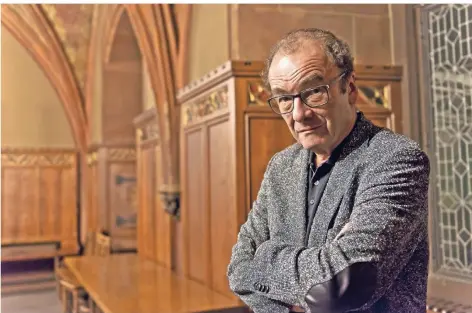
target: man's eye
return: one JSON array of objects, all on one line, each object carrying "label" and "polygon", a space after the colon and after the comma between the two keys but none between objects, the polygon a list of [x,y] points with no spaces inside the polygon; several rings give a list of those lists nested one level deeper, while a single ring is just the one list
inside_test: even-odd
[{"label": "man's eye", "polygon": [[283,96],[279,98],[279,103],[287,102],[291,101],[291,97],[285,97]]}]

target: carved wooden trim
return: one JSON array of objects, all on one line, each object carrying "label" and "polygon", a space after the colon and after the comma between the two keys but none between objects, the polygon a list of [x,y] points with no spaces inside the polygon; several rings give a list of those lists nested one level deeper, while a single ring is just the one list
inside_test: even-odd
[{"label": "carved wooden trim", "polygon": [[1,153],[4,154],[48,154],[53,153],[51,154],[58,153],[66,154],[69,153],[74,154],[78,152],[78,150],[73,148],[64,148],[42,147],[16,147],[4,146],[2,147],[1,148]]},{"label": "carved wooden trim", "polygon": [[133,119],[133,124],[134,124],[136,128],[138,128],[144,125],[157,118],[157,111],[155,106],[144,111]]},{"label": "carved wooden trim", "polygon": [[97,152],[88,152],[86,156],[86,161],[87,165],[91,166],[97,163]]},{"label": "carved wooden trim", "polygon": [[86,147],[86,140],[87,121],[84,110],[82,106],[82,100],[77,81],[72,72],[72,69],[63,50],[56,33],[48,22],[44,12],[38,4],[25,4],[23,7],[33,19],[28,21],[18,16],[16,12],[10,8],[11,5],[2,5],[2,23],[25,48],[32,56],[34,60],[38,63],[56,91],[64,106],[65,112],[71,126],[75,142],[81,151],[85,151]]},{"label": "carved wooden trim", "polygon": [[178,90],[177,95],[178,103],[183,103],[208,89],[209,89],[217,85],[231,77],[243,77],[260,79],[260,74],[263,68],[263,62],[259,61],[239,61],[229,60],[195,81],[190,82],[189,84]]},{"label": "carved wooden trim", "polygon": [[180,104],[185,102],[189,99],[200,93],[204,90],[211,88],[224,81],[233,75],[232,65],[232,61],[228,61],[209,72],[197,80],[191,82],[177,91],[177,99]]},{"label": "carved wooden trim", "polygon": [[136,128],[136,135],[140,140],[140,146],[151,144],[150,143],[156,144],[159,140],[159,129],[157,121],[157,117],[156,108],[154,107],[146,110],[136,117],[133,121]]},{"label": "carved wooden trim", "polygon": [[228,85],[226,84],[216,89],[209,91],[198,98],[194,101],[182,105],[182,116],[181,120],[183,126],[196,122],[204,117],[213,113],[219,111],[228,107]]},{"label": "carved wooden trim", "polygon": [[127,162],[132,161],[130,162],[136,161],[136,149],[134,148],[110,148],[108,151],[108,155],[107,160],[110,161],[114,161]]},{"label": "carved wooden trim", "polygon": [[76,165],[77,151],[70,149],[39,148],[12,148],[8,147],[6,148],[2,148],[1,162],[2,167],[20,167],[43,166],[53,166],[70,167]]}]

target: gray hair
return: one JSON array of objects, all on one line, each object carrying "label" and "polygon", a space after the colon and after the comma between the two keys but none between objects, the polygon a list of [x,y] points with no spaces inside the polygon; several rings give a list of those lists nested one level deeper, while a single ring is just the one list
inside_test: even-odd
[{"label": "gray hair", "polygon": [[347,81],[354,69],[353,62],[353,58],[349,47],[347,43],[337,37],[329,31],[316,28],[306,28],[294,30],[288,33],[271,48],[269,56],[265,62],[265,67],[261,74],[262,79],[265,87],[270,91],[270,85],[268,81],[268,73],[274,57],[279,51],[287,55],[293,54],[301,49],[303,43],[310,41],[320,42],[322,45],[326,54],[335,65],[345,73],[341,81],[340,87],[342,93],[346,93]]}]

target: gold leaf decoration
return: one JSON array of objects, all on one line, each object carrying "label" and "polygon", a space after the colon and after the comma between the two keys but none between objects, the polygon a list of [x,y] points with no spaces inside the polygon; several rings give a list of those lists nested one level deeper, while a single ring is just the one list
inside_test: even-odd
[{"label": "gold leaf decoration", "polygon": [[220,110],[228,107],[228,86],[224,84],[224,86],[203,96],[191,103],[183,106],[182,117],[182,121],[183,125],[187,125],[188,123],[193,122],[203,117]]},{"label": "gold leaf decoration", "polygon": [[66,166],[71,166],[75,164],[75,155],[71,154],[15,154],[3,153],[1,158],[3,167],[8,166]]},{"label": "gold leaf decoration", "polygon": [[265,89],[259,82],[249,82],[248,85],[248,95],[249,99],[248,104],[250,106],[268,106],[267,100],[270,98],[270,92]]},{"label": "gold leaf decoration", "polygon": [[368,103],[372,105],[387,108],[389,107],[388,99],[387,99],[384,86],[376,86],[358,85],[360,100]]},{"label": "gold leaf decoration", "polygon": [[113,161],[135,161],[136,159],[136,150],[133,148],[110,148],[108,152],[108,160]]}]

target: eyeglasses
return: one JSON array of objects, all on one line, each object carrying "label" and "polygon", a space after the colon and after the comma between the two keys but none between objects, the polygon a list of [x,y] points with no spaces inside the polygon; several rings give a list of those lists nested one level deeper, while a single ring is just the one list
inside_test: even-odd
[{"label": "eyeglasses", "polygon": [[297,94],[291,95],[281,95],[272,97],[267,100],[269,105],[273,111],[277,114],[287,114],[292,112],[294,107],[294,99],[299,97],[303,103],[309,107],[314,108],[322,106],[329,102],[329,89],[332,84],[336,82],[344,76],[345,71],[338,76],[331,80],[328,84],[319,86],[312,88],[306,89]]}]

